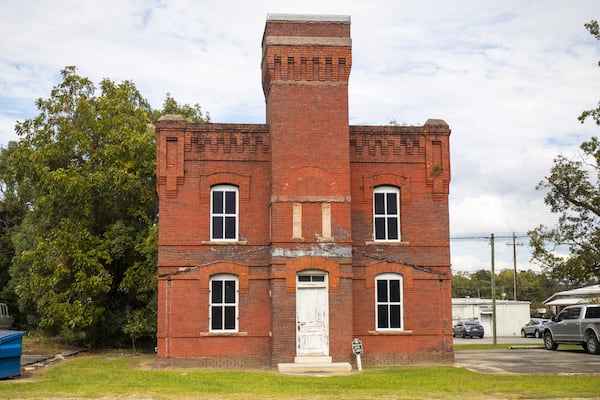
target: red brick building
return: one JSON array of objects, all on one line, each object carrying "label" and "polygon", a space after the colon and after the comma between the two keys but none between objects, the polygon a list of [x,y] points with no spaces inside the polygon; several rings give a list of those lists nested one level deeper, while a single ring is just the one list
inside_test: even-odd
[{"label": "red brick building", "polygon": [[352,63],[349,16],[268,15],[262,43],[262,81],[266,104],[266,124],[189,123],[177,117],[163,118],[157,125],[157,187],[160,203],[159,254],[158,355],[160,359],[191,359],[199,366],[276,366],[281,363],[324,362],[352,362],[352,342],[355,337],[363,340],[363,365],[383,365],[452,361],[451,312],[451,285],[448,204],[450,174],[448,125],[442,120],[428,120],[424,126],[348,126],[348,81]]}]

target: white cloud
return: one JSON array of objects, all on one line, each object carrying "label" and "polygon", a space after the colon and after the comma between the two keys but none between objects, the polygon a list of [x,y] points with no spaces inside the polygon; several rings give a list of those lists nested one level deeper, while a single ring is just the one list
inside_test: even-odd
[{"label": "white cloud", "polygon": [[[351,124],[382,124],[394,119],[400,123],[421,124],[428,118],[445,118],[452,130],[451,234],[455,235],[524,232],[541,223],[552,224],[553,218],[543,203],[543,193],[534,190],[560,152],[570,153],[584,140],[599,132],[592,123],[581,125],[576,119],[582,110],[593,107],[600,98],[600,45],[582,26],[597,16],[598,8],[594,1],[577,0],[567,3],[558,0],[506,1],[398,1],[388,0],[287,1],[109,0],[91,3],[73,0],[24,1],[3,3],[0,14],[0,146],[15,138],[13,122],[35,116],[34,100],[48,97],[52,86],[60,81],[59,71],[66,65],[77,65],[80,73],[98,83],[103,77],[115,81],[132,80],[156,109],[169,91],[178,101],[191,104],[199,103],[215,122],[264,122],[264,104],[260,73],[261,41],[267,13],[307,13],[350,14],[352,19],[353,61],[349,93]],[[452,246],[453,268],[464,269],[489,264],[485,246]]]}]

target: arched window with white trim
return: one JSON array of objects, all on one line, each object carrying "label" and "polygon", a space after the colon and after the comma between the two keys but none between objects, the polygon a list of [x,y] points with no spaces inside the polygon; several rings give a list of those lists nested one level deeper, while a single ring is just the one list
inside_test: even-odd
[{"label": "arched window with white trim", "polygon": [[238,212],[239,208],[238,201],[238,187],[231,185],[216,185],[211,188],[211,215],[210,224],[211,240],[218,241],[238,241],[238,236],[239,217]]},{"label": "arched window with white trim", "polygon": [[209,295],[210,301],[210,311],[209,320],[210,331],[215,332],[238,332],[238,277],[230,274],[219,274],[210,277],[210,291]]},{"label": "arched window with white trim", "polygon": [[400,241],[400,217],[399,202],[400,192],[397,187],[389,186],[379,186],[374,188],[373,197],[373,213],[374,241]]},{"label": "arched window with white trim", "polygon": [[401,275],[393,273],[386,273],[375,276],[376,300],[376,330],[400,330],[404,329],[403,318],[403,279]]}]

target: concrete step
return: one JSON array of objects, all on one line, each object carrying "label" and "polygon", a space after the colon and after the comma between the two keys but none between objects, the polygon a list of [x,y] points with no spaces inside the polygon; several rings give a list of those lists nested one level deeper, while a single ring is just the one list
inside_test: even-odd
[{"label": "concrete step", "polygon": [[294,363],[298,364],[303,363],[332,363],[332,357],[328,356],[298,356],[294,358]]},{"label": "concrete step", "polygon": [[278,363],[278,372],[286,374],[302,374],[325,373],[348,373],[352,371],[352,367],[350,363],[344,362],[310,362],[303,360],[303,362],[295,363]]}]

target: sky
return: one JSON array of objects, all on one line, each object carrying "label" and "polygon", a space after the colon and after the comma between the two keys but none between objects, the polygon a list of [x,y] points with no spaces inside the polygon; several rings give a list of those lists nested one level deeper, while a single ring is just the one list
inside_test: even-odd
[{"label": "sky", "polygon": [[[451,149],[450,226],[452,267],[454,272],[470,272],[491,267],[490,233],[496,235],[494,258],[496,271],[514,268],[540,270],[532,262],[527,232],[541,224],[552,227],[557,219],[544,204],[544,192],[535,189],[559,155],[577,157],[578,145],[600,132],[592,120],[582,124],[576,119],[583,110],[594,108],[600,99],[600,43],[585,30],[584,23],[600,19],[600,3],[596,0],[453,0],[318,0],[293,1],[277,0],[114,0],[92,1],[68,0],[0,0],[0,147],[18,138],[14,130],[15,123],[36,116],[35,99],[49,97],[52,87],[60,82],[60,70],[71,64],[97,85],[104,77],[116,82],[131,80],[154,108],[159,109],[168,93],[180,103],[200,104],[216,123],[265,123],[265,104],[260,81],[261,41],[268,13],[350,15],[353,59],[349,88],[349,112],[351,125],[384,125],[393,120],[402,125],[423,125],[428,118],[444,119],[451,127]],[[514,248],[511,235],[517,234]]]}]

